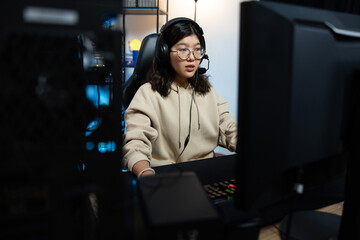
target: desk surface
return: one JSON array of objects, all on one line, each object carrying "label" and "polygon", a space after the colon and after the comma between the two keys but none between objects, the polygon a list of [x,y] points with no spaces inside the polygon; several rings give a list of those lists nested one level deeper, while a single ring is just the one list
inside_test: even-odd
[{"label": "desk surface", "polygon": [[[278,230],[280,223],[276,223],[276,224],[262,228],[260,232],[258,240],[281,240]],[[343,202],[341,202],[319,209],[318,210],[318,211],[330,213],[335,214],[340,216],[342,215],[343,207]]]}]

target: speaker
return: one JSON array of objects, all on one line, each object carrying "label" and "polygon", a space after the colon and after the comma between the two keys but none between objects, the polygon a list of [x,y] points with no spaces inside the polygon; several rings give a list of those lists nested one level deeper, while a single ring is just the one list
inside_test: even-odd
[{"label": "speaker", "polygon": [[138,179],[138,187],[141,207],[145,221],[147,240],[153,240],[184,239],[197,239],[201,240],[214,239],[222,239],[224,228],[219,214],[207,196],[195,172],[185,171],[183,172],[178,172],[158,173],[152,176],[145,176]]}]

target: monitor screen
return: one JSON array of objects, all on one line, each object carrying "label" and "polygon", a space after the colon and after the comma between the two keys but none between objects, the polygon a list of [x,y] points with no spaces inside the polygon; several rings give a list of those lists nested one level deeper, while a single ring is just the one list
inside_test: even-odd
[{"label": "monitor screen", "polygon": [[[286,214],[290,207],[301,209],[314,209],[344,200],[344,186],[347,164],[352,158],[353,131],[358,124],[353,114],[360,104],[353,99],[359,96],[360,48],[360,16],[312,8],[269,2],[250,1],[241,4],[239,89],[239,109],[238,114],[239,126],[237,151],[239,158],[237,169],[238,187],[236,202],[238,208],[248,211],[257,211],[269,222],[277,221]],[[298,195],[296,204],[292,201]]]}]

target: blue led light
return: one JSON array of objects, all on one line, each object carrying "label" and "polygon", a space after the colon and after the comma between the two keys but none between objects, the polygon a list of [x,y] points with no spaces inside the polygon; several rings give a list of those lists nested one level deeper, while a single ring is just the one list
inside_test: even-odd
[{"label": "blue led light", "polygon": [[78,171],[80,172],[84,172],[85,171],[86,165],[83,163],[79,163],[77,167]]},{"label": "blue led light", "polygon": [[91,121],[88,125],[86,129],[85,134],[86,137],[92,134],[92,132],[96,130],[99,126],[101,123],[101,119],[99,118],[94,119],[96,120]]},{"label": "blue led light", "polygon": [[107,141],[109,142],[99,142],[98,145],[98,150],[100,153],[113,152],[116,150],[116,143],[112,141]]},{"label": "blue led light", "polygon": [[96,107],[101,107],[98,105],[105,106],[109,106],[110,96],[109,89],[109,85],[102,86],[92,85],[87,85],[85,90],[87,99],[92,102],[92,104]]},{"label": "blue led light", "polygon": [[86,141],[86,146],[85,146],[87,151],[91,151],[94,150],[95,146],[95,143],[90,141],[88,141],[87,143]]},{"label": "blue led light", "polygon": [[115,27],[117,22],[117,18],[115,17],[113,17],[103,22],[103,26],[105,29],[109,29]]}]

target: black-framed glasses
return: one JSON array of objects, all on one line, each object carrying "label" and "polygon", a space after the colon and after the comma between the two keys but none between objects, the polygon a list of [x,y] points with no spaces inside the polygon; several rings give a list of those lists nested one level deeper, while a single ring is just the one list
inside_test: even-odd
[{"label": "black-framed glasses", "polygon": [[186,48],[181,48],[175,51],[169,51],[172,52],[177,52],[178,57],[182,60],[187,60],[190,56],[191,52],[194,56],[194,58],[199,60],[202,59],[205,54],[205,50],[202,48],[195,48],[192,52],[190,49]]}]

